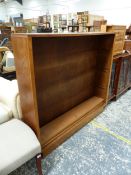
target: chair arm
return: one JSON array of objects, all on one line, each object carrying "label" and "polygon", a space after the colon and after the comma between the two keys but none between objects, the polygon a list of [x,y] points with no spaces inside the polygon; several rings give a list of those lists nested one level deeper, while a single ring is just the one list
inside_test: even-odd
[{"label": "chair arm", "polygon": [[19,96],[19,92],[17,82],[17,80],[10,81],[5,79],[1,77],[0,78],[0,102],[1,102],[6,105],[10,108],[13,114],[13,117],[16,118],[21,118],[22,116],[20,103]]}]

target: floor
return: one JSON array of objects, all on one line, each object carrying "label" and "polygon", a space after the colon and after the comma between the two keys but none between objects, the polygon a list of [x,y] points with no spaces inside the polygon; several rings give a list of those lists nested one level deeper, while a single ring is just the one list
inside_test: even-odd
[{"label": "floor", "polygon": [[[43,171],[44,175],[131,175],[131,90],[130,90],[115,102],[108,105],[104,112],[95,119],[80,130],[69,139],[60,146],[44,159],[42,162]],[[33,159],[15,171],[9,175],[37,175],[36,165],[34,159]]]}]

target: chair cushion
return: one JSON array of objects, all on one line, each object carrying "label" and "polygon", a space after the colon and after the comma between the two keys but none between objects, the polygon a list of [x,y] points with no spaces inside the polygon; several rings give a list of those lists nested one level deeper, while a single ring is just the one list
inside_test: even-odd
[{"label": "chair cushion", "polygon": [[[27,161],[29,160],[41,152],[41,149],[40,144],[36,136],[30,127],[29,127],[23,122],[17,119],[13,119],[9,121],[0,125],[0,175],[6,175],[13,171],[17,168],[19,167]],[[1,158],[2,156],[2,160]]]},{"label": "chair cushion", "polygon": [[1,103],[0,104],[0,124],[4,123],[5,122],[6,122],[12,118],[12,111],[5,105]]}]

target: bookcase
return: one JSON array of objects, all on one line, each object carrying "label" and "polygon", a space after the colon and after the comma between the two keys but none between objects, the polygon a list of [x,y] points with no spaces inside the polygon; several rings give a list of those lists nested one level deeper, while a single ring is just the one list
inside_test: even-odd
[{"label": "bookcase", "polygon": [[110,76],[111,72],[112,58],[112,53],[114,38],[114,33],[76,33],[74,34],[12,34],[12,40],[14,51],[18,83],[23,117],[23,121],[27,123],[35,132],[41,143],[44,156],[49,153],[78,130],[103,111],[104,108],[107,102]]},{"label": "bookcase", "polygon": [[113,57],[112,71],[111,76],[109,92],[109,101],[112,100],[117,99],[129,89],[131,88],[131,53],[124,53],[114,56]]},{"label": "bookcase", "polygon": [[115,25],[107,25],[107,32],[115,32],[115,38],[113,51],[113,55],[118,55],[122,53],[123,51],[125,39],[126,27],[127,26]]},{"label": "bookcase", "polygon": [[117,76],[115,91],[116,99],[122,94],[128,90],[131,86],[131,54],[127,53],[124,53],[120,55],[115,57],[115,59],[118,59],[119,61],[119,68],[118,66],[119,71],[116,76]]}]

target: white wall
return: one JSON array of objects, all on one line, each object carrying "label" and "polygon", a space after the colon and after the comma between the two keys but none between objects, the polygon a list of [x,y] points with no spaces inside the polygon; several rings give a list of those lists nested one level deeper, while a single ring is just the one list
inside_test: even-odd
[{"label": "white wall", "polygon": [[48,10],[51,14],[60,13],[64,13],[82,11],[86,10],[93,14],[101,15],[105,17],[105,19],[107,19],[109,24],[122,24],[129,25],[131,22],[131,0],[23,0],[23,6],[12,0],[7,0],[9,1],[5,4],[1,3],[0,6],[0,19],[6,19],[11,15],[19,13],[23,13],[24,14],[24,18],[30,18],[45,14]]}]

